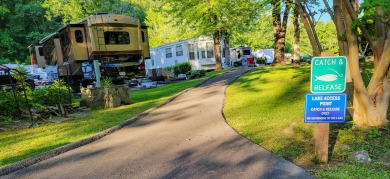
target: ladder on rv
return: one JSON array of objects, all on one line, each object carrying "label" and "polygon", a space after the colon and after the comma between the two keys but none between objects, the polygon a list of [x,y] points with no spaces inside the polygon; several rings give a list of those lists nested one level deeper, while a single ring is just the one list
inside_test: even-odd
[{"label": "ladder on rv", "polygon": [[107,51],[105,41],[104,35],[104,31],[102,27],[98,27],[96,30],[97,36],[98,41],[99,51]]}]

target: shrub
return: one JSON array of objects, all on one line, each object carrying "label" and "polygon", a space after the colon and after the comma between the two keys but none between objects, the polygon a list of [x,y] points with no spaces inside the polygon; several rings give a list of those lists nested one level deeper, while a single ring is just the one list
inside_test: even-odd
[{"label": "shrub", "polygon": [[112,80],[110,80],[112,79],[108,77],[104,77],[101,82],[103,88],[104,87],[111,87],[113,84]]},{"label": "shrub", "polygon": [[1,107],[0,114],[0,118],[6,122],[10,122],[12,119],[17,113],[17,107],[15,99],[12,92],[7,91],[4,87],[0,92],[0,109]]},{"label": "shrub", "polygon": [[190,79],[194,79],[199,78],[203,76],[205,76],[205,71],[203,70],[204,71],[200,70],[192,70],[186,73],[186,74]]},{"label": "shrub", "polygon": [[[60,80],[61,81],[54,81],[51,85],[44,87],[46,88],[33,90],[28,86],[22,86],[23,81],[20,82],[16,87],[14,92],[9,90],[4,89],[0,90],[0,110],[0,118],[6,122],[10,122],[18,113],[18,108],[27,110],[28,108],[25,95],[26,94],[29,106],[35,109],[40,108],[44,108],[44,106],[48,105],[52,106],[60,104],[68,104],[70,96],[69,95],[69,88],[66,86],[64,81]],[[24,77],[20,76],[16,77],[21,79]]]},{"label": "shrub", "polygon": [[256,58],[256,63],[259,64],[265,64],[266,62],[265,58]]},{"label": "shrub", "polygon": [[180,63],[173,66],[173,70],[175,75],[181,74],[185,74],[191,70],[191,64],[188,62],[183,62],[185,63]]},{"label": "shrub", "polygon": [[50,85],[45,88],[46,93],[45,93],[47,101],[45,102],[49,105],[66,104],[70,103],[69,98],[69,87],[66,86],[64,81],[62,80],[57,80],[59,81],[55,81]]},{"label": "shrub", "polygon": [[167,66],[169,67],[165,67],[164,69],[170,72],[174,71],[173,70],[173,66]]}]

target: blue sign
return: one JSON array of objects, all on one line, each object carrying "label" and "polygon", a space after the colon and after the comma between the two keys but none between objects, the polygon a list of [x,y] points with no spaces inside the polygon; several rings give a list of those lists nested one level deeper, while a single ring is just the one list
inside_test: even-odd
[{"label": "blue sign", "polygon": [[339,93],[335,94],[306,94],[305,99],[305,111],[304,122],[307,123],[342,123],[346,121],[345,117],[346,117],[347,94],[343,93]]}]

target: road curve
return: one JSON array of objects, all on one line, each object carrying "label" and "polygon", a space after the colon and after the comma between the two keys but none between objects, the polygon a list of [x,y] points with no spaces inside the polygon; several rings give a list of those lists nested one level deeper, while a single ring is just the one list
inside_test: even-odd
[{"label": "road curve", "polygon": [[0,178],[40,178],[135,178],[262,178],[313,178],[302,169],[288,161],[275,155],[237,134],[225,121],[221,112],[223,104],[225,87],[248,69],[241,68],[213,78],[202,85],[183,94],[164,106],[153,111],[148,115],[135,123],[125,127],[99,140],[20,170],[11,173]]}]

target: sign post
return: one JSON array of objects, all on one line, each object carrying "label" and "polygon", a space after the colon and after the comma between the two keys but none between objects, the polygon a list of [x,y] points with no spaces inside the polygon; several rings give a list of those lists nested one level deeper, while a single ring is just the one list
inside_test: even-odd
[{"label": "sign post", "polygon": [[323,52],[320,57],[313,58],[311,64],[311,85],[310,89],[313,94],[307,94],[305,98],[305,123],[318,123],[315,130],[315,147],[317,159],[321,162],[328,163],[329,130],[329,123],[338,123],[345,122],[345,116],[347,95],[344,93],[346,86],[346,71],[347,59],[342,56],[335,57],[332,52]]}]

